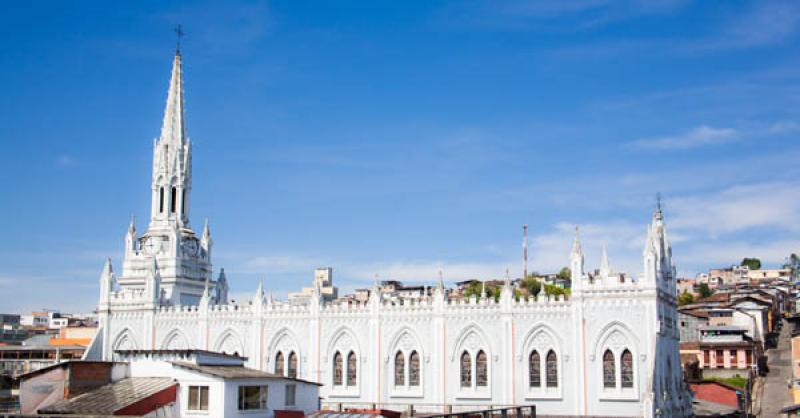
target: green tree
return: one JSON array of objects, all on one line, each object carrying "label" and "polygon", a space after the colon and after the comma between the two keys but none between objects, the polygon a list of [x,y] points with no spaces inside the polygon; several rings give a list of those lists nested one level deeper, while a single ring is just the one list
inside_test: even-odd
[{"label": "green tree", "polygon": [[693,303],[694,301],[694,296],[690,293],[688,291],[684,290],[684,292],[678,296],[678,306],[682,306]]},{"label": "green tree", "polygon": [[798,273],[800,270],[800,257],[795,253],[791,253],[786,262],[783,266],[783,268],[790,269],[793,277],[797,277]]},{"label": "green tree", "polygon": [[540,293],[541,289],[541,282],[533,276],[530,275],[521,282],[520,286],[527,291],[529,295],[536,296]]},{"label": "green tree", "polygon": [[698,287],[698,291],[700,298],[705,298],[711,296],[712,293],[707,283],[700,283]]},{"label": "green tree", "polygon": [[558,272],[557,277],[559,278],[567,280],[571,279],[571,271],[569,267],[564,267]]},{"label": "green tree", "polygon": [[557,295],[560,296],[568,294],[568,293],[565,289],[558,286],[549,284],[545,284],[544,289],[545,293],[549,296],[553,296]]},{"label": "green tree", "polygon": [[472,280],[467,286],[463,293],[465,298],[468,298],[472,296],[479,298],[481,294],[482,282],[478,280]]},{"label": "green tree", "polygon": [[746,266],[751,270],[759,270],[761,267],[761,263],[760,259],[756,258],[744,258],[740,264],[742,266]]},{"label": "green tree", "polygon": [[[478,280],[474,280],[469,283],[464,291],[464,297],[467,298],[474,296],[477,298],[481,298],[481,293],[484,285],[482,281]],[[498,301],[501,291],[501,286],[495,285],[491,285],[487,284],[485,287],[486,289],[487,297],[492,298]]]}]

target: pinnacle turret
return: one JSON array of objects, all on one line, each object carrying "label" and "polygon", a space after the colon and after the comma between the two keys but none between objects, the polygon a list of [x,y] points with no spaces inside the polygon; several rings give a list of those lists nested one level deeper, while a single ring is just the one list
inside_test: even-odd
[{"label": "pinnacle turret", "polygon": [[573,256],[578,255],[582,255],[582,250],[580,240],[579,227],[577,226],[576,225],[572,249],[572,254]]},{"label": "pinnacle turret", "polygon": [[610,264],[609,262],[607,249],[607,245],[604,244],[602,248],[602,252],[600,268],[600,273],[601,277],[609,277],[611,274]]}]

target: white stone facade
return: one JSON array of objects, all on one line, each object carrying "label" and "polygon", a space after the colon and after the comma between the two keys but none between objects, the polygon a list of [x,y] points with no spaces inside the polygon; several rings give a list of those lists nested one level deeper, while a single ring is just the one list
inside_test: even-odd
[{"label": "white stone facade", "polygon": [[[560,415],[655,416],[690,416],[691,399],[682,378],[679,357],[679,331],[677,326],[675,271],[660,209],[649,224],[643,258],[644,274],[636,281],[612,274],[605,262],[597,278],[584,274],[583,255],[577,234],[570,259],[573,281],[570,299],[516,299],[508,282],[498,301],[488,298],[450,301],[441,282],[431,297],[405,302],[384,301],[375,291],[366,303],[339,304],[325,301],[317,285],[308,303],[300,306],[266,298],[261,284],[249,304],[227,304],[225,279],[211,282],[210,237],[207,227],[197,247],[185,248],[181,242],[195,239],[188,226],[188,193],[191,177],[190,150],[184,129],[179,56],[175,57],[164,129],[168,141],[175,141],[175,116],[180,118],[179,150],[156,151],[156,161],[163,161],[166,154],[179,163],[169,183],[161,179],[162,165],[154,163],[153,190],[153,215],[148,232],[138,239],[132,226],[125,241],[140,244],[126,246],[125,269],[117,282],[108,260],[102,274],[99,307],[101,330],[88,353],[111,360],[118,349],[194,348],[246,355],[248,367],[274,372],[279,352],[284,362],[278,367],[287,373],[294,352],[297,377],[321,383],[323,403],[357,403],[416,404],[418,410],[444,411],[444,405],[453,405],[453,410],[489,405],[537,404],[538,413]],[[174,215],[158,213],[162,184],[187,194]],[[144,252],[148,237],[158,235],[162,252]],[[336,377],[335,362],[342,360],[341,376]],[[396,378],[395,364],[404,369],[400,378]],[[539,374],[532,378],[530,371],[538,364]],[[532,363],[534,350],[539,354],[538,363]],[[200,294],[196,304],[187,296]],[[468,370],[462,371],[462,361],[468,362]]]}]

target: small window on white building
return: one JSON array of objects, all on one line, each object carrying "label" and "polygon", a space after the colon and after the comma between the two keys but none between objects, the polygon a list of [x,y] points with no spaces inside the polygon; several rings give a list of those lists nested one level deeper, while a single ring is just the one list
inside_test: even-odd
[{"label": "small window on white building", "polygon": [[238,399],[239,410],[261,410],[266,409],[267,405],[268,388],[265,384],[264,386],[239,386]]},{"label": "small window on white building", "polygon": [[286,384],[285,397],[285,405],[288,406],[295,406],[296,398],[296,385],[294,384],[288,384],[287,386]]},{"label": "small window on white building", "polygon": [[189,386],[189,392],[187,410],[195,410],[206,411],[208,410],[209,390],[209,386]]}]

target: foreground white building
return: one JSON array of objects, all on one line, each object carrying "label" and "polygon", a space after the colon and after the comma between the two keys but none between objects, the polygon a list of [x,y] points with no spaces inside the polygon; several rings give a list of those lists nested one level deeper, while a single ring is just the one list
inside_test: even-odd
[{"label": "foreground white building", "polygon": [[261,284],[248,304],[228,304],[225,274],[212,281],[212,240],[207,224],[198,238],[189,225],[191,178],[191,143],[186,134],[181,71],[181,55],[175,55],[161,138],[154,144],[151,217],[147,231],[139,237],[132,222],[126,235],[123,271],[117,279],[108,260],[100,279],[99,313],[101,328],[87,356],[111,360],[116,350],[197,348],[246,356],[248,367],[295,376],[322,384],[320,392],[324,404],[382,403],[390,408],[413,403],[419,411],[463,410],[488,405],[536,404],[540,414],[626,416],[688,416],[691,412],[691,400],[682,379],[679,357],[675,277],[662,211],[656,210],[648,227],[643,257],[643,274],[636,280],[614,275],[605,261],[594,279],[584,273],[584,259],[577,232],[571,254],[572,298],[516,300],[507,282],[498,301],[487,298],[451,302],[441,281],[432,296],[408,303],[384,301],[376,291],[364,304],[339,304],[327,301],[317,284],[306,304],[298,305],[266,299]]}]

